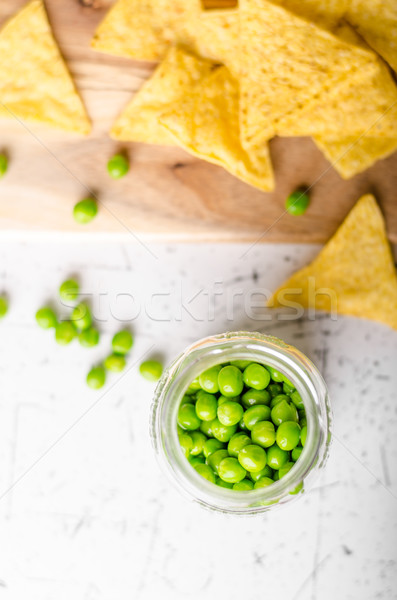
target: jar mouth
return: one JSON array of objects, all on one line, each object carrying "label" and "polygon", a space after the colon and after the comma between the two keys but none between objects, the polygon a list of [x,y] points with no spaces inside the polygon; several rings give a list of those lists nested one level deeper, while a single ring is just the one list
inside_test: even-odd
[{"label": "jar mouth", "polygon": [[[327,391],[323,378],[310,360],[298,350],[276,338],[258,333],[232,332],[200,340],[191,346],[175,360],[164,374],[157,387],[152,410],[152,438],[159,457],[169,475],[183,493],[208,508],[236,514],[253,514],[284,503],[300,495],[298,488],[307,478],[314,466],[322,466],[326,459],[329,440],[330,411],[327,398]],[[302,399],[306,411],[307,425],[307,439],[301,455],[293,467],[284,477],[265,488],[241,491],[220,487],[206,480],[190,465],[180,447],[177,429],[177,416],[180,403],[189,384],[205,370],[217,364],[234,360],[249,360],[265,364],[280,371],[293,382]]]}]

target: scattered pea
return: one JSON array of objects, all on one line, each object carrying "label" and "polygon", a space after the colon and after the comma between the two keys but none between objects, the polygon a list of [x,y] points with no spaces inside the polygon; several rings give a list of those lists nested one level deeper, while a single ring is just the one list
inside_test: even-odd
[{"label": "scattered pea", "polygon": [[71,320],[76,328],[80,331],[86,330],[90,328],[92,324],[92,317],[90,309],[87,304],[82,302],[75,307],[72,311]]},{"label": "scattered pea", "polygon": [[77,334],[76,329],[73,323],[69,321],[63,321],[56,324],[55,331],[55,338],[57,343],[61,345],[68,345],[75,338]]},{"label": "scattered pea", "polygon": [[118,154],[115,155],[108,161],[107,168],[109,175],[114,179],[119,179],[123,177],[128,173],[129,169],[129,162],[127,158],[124,154]]},{"label": "scattered pea", "polygon": [[106,378],[106,374],[105,370],[103,366],[98,366],[91,369],[87,375],[86,380],[89,387],[93,389],[100,389],[105,384]]},{"label": "scattered pea", "polygon": [[96,346],[99,342],[100,336],[99,331],[93,327],[92,327],[80,332],[78,336],[78,339],[81,346],[88,348]]},{"label": "scattered pea", "polygon": [[0,179],[5,175],[8,169],[8,159],[6,155],[2,153],[1,155],[0,153]]},{"label": "scattered pea", "polygon": [[287,212],[291,215],[295,216],[299,216],[303,215],[306,211],[309,205],[310,201],[308,194],[302,191],[297,190],[288,196],[286,200],[285,207]]},{"label": "scattered pea", "polygon": [[87,198],[75,204],[73,211],[73,215],[76,222],[80,224],[87,224],[94,219],[98,211],[98,208],[96,200],[92,198]]},{"label": "scattered pea", "polygon": [[7,314],[8,310],[8,302],[5,296],[0,296],[0,319],[4,317]]},{"label": "scattered pea", "polygon": [[51,308],[47,307],[43,307],[37,311],[35,316],[37,324],[44,329],[49,329],[57,326],[57,318],[54,312]]},{"label": "scattered pea", "polygon": [[131,349],[133,344],[133,338],[131,333],[127,330],[121,330],[113,336],[112,343],[112,348],[114,353],[124,355],[128,353]]},{"label": "scattered pea", "polygon": [[78,282],[72,279],[64,281],[61,285],[59,289],[59,294],[61,299],[65,301],[71,301],[75,300],[78,296],[79,292],[79,286]]},{"label": "scattered pea", "polygon": [[141,363],[139,369],[141,375],[146,379],[153,382],[158,381],[162,374],[163,368],[162,364],[158,361],[154,360],[148,360]]},{"label": "scattered pea", "polygon": [[104,361],[104,368],[112,372],[117,373],[122,372],[126,365],[126,360],[124,356],[119,355],[115,354],[110,354]]}]

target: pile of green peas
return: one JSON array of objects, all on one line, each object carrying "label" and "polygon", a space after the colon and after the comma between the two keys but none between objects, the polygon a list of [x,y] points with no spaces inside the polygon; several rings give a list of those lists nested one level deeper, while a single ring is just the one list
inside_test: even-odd
[{"label": "pile of green peas", "polygon": [[[180,446],[191,466],[203,477],[215,485],[240,491],[247,491],[268,486],[285,476],[299,459],[306,441],[307,431],[306,414],[301,396],[292,383],[280,371],[265,365],[244,360],[238,360],[217,365],[207,370],[192,382],[186,391],[178,410],[177,424]],[[298,493],[303,488],[300,483],[292,493]]]}]

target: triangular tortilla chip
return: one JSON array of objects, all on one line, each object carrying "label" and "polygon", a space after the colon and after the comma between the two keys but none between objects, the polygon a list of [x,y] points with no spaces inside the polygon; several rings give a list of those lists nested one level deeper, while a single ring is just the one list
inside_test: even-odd
[{"label": "triangular tortilla chip", "polygon": [[387,238],[383,217],[373,195],[366,195],[361,198],[334,235],[312,263],[296,273],[278,289],[268,303],[269,306],[287,306],[286,299],[306,308],[312,308],[380,321],[397,330],[397,276],[390,247]]},{"label": "triangular tortilla chip", "polygon": [[346,19],[352,24],[368,43],[373,48],[386,60],[393,69],[397,72],[397,4],[396,0],[349,0],[347,7]]},{"label": "triangular tortilla chip", "polygon": [[215,164],[221,165],[228,171],[242,180],[262,190],[268,191],[274,189],[274,182],[273,173],[268,146],[264,145],[256,153],[248,154],[241,146],[239,122],[239,87],[237,82],[226,67],[222,66],[203,78],[190,91],[186,91],[182,99],[176,102],[173,108],[168,110],[160,117],[160,121],[172,134],[180,145],[192,154]]},{"label": "triangular tortilla chip", "polygon": [[171,44],[179,44],[206,58],[222,62],[230,66],[236,63],[237,57],[239,19],[237,10],[211,11],[203,11],[200,0],[119,0],[108,13],[98,28],[91,44],[96,50],[120,56],[144,60],[162,60]]},{"label": "triangular tortilla chip", "polygon": [[307,104],[296,109],[293,114],[280,119],[277,126],[277,134],[286,136],[313,135],[338,137],[338,134],[346,137],[363,134],[373,137],[397,137],[397,87],[387,66],[374,52],[372,60],[368,62],[365,69],[351,73],[348,79],[339,82],[332,87],[322,90],[318,97]]},{"label": "triangular tortilla chip", "polygon": [[348,179],[372,166],[376,161],[386,157],[397,150],[397,138],[384,138],[365,136],[359,138],[355,137],[344,137],[339,139],[315,136],[314,141],[318,147],[342,177]]},{"label": "triangular tortilla chip", "polygon": [[9,20],[0,32],[0,54],[3,58],[0,74],[0,118],[19,118],[23,120],[39,122],[61,129],[86,134],[90,132],[90,123],[81,100],[76,90],[71,77],[53,37],[42,0],[33,0],[15,16]]},{"label": "triangular tortilla chip", "polygon": [[168,52],[164,60],[155,71],[151,78],[147,80],[133,98],[116,121],[111,130],[111,137],[118,140],[167,145],[175,145],[174,137],[160,125],[159,118],[166,108],[171,105],[189,90],[193,84],[211,71],[214,66],[212,62],[198,59],[189,53],[177,47],[172,47]]},{"label": "triangular tortilla chip", "polygon": [[246,147],[253,146],[272,137],[277,131],[278,121],[288,115],[292,115],[298,109],[319,96],[324,89],[332,88],[336,83],[347,78],[351,72],[366,68],[369,56],[373,54],[352,29],[345,25],[338,30],[338,36],[299,17],[279,6],[263,0],[240,0],[241,38],[241,120],[243,141]]}]

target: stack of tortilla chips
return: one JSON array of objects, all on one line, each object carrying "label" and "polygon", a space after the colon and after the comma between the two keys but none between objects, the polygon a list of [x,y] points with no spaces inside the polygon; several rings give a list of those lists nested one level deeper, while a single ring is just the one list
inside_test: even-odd
[{"label": "stack of tortilla chips", "polygon": [[150,80],[146,82],[114,124],[110,135],[118,140],[180,145],[193,154],[223,167],[241,179],[265,191],[273,189],[274,180],[268,144],[274,136],[311,136],[342,177],[349,178],[397,149],[397,89],[390,68],[397,68],[397,0],[240,0],[237,9],[204,10],[200,0],[118,0],[99,27],[92,42],[93,47],[98,50],[135,59],[162,61]]}]

